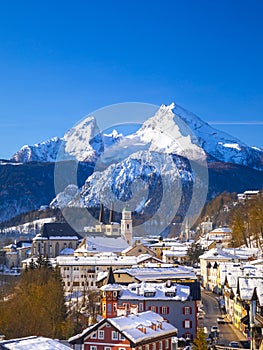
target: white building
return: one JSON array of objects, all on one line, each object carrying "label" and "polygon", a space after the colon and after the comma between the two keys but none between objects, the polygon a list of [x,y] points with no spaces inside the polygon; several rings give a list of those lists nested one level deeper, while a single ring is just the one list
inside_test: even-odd
[{"label": "white building", "polygon": [[152,259],[152,256],[145,254],[137,257],[133,256],[118,256],[112,253],[103,253],[92,256],[58,256],[53,263],[58,265],[60,269],[66,294],[67,293],[78,292],[83,292],[89,289],[95,289],[98,276],[99,273],[107,271],[112,267],[113,269],[122,268],[126,268],[142,264]]}]

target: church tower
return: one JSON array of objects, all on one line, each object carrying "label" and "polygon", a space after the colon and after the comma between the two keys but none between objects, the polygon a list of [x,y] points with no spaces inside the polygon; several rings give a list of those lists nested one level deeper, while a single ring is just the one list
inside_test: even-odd
[{"label": "church tower", "polygon": [[132,246],[132,224],[131,211],[128,211],[125,207],[122,212],[121,229],[121,236],[124,237],[124,238],[129,245]]}]

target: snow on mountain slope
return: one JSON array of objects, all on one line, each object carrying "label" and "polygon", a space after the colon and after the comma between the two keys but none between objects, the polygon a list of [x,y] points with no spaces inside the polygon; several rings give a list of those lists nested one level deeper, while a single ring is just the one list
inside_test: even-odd
[{"label": "snow on mountain slope", "polygon": [[114,210],[120,213],[125,206],[137,214],[137,218],[142,226],[147,221],[147,225],[151,225],[156,234],[162,232],[172,221],[176,214],[181,216],[184,220],[185,215],[188,213],[193,221],[198,213],[206,199],[207,189],[207,176],[206,169],[196,171],[188,159],[184,157],[171,155],[163,153],[145,150],[143,151],[135,152],[120,162],[112,164],[102,171],[96,171],[88,178],[81,190],[72,195],[72,199],[69,201],[68,190],[58,194],[51,204],[52,208],[59,206],[62,210],[66,207],[84,207],[88,208],[93,207],[98,207],[102,202],[105,208],[110,208],[114,202]]},{"label": "snow on mountain slope", "polygon": [[33,161],[54,162],[56,159],[58,152],[60,148],[63,143],[63,139],[55,137],[47,141],[36,144],[32,146],[25,145],[17,152],[12,156],[11,160],[14,161],[26,163],[27,162]]},{"label": "snow on mountain slope", "polygon": [[54,162],[60,160],[68,160],[87,161],[94,162],[104,149],[103,143],[99,129],[93,116],[89,116],[67,132],[62,139],[56,137],[49,140],[32,146],[24,145],[18,152],[14,154],[11,160],[15,161],[24,162],[36,161],[45,162]]},{"label": "snow on mountain slope", "polygon": [[197,139],[199,146],[203,148],[205,152],[213,157],[217,160],[246,166],[258,170],[263,170],[263,152],[262,150],[247,146],[246,144],[238,139],[212,127],[208,124],[192,113],[175,104],[173,106],[173,112],[184,121],[191,130]]},{"label": "snow on mountain slope", "polygon": [[[65,158],[77,159],[79,161],[96,161],[97,158],[104,149],[101,135],[95,119],[93,116],[89,116],[68,131],[63,138],[65,143],[64,151],[65,153]],[[59,159],[61,156],[59,154]]]},{"label": "snow on mountain slope", "polygon": [[216,129],[211,126],[192,113],[173,103],[168,106],[162,105],[153,117],[146,120],[138,131],[127,136],[118,133],[116,130],[110,134],[106,134],[100,133],[94,117],[90,116],[85,119],[67,132],[63,138],[55,138],[45,142],[32,146],[25,146],[13,156],[11,160],[23,162],[34,161],[53,161],[65,159],[74,159],[81,161],[98,162],[97,167],[106,168],[109,164],[120,161],[124,159],[133,153],[141,150],[145,150],[176,154],[186,157],[191,160],[203,158],[204,152],[209,156],[209,161],[216,160],[247,166],[254,169],[263,170],[263,151],[259,149],[250,147],[238,139]]}]

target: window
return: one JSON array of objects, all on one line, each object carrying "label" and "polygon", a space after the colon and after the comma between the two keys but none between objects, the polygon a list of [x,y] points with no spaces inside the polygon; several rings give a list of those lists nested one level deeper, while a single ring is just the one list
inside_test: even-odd
[{"label": "window", "polygon": [[167,338],[165,341],[165,348],[168,349],[169,347],[169,340]]},{"label": "window", "polygon": [[106,303],[103,303],[103,312],[107,311],[106,310]]},{"label": "window", "polygon": [[97,333],[95,332],[94,331],[91,335],[91,339],[96,339],[97,337]]},{"label": "window", "polygon": [[184,306],[186,307],[183,307],[183,313],[184,315],[188,315],[192,314],[192,308],[188,306]]},{"label": "window", "polygon": [[139,303],[139,311],[143,311],[144,307],[143,309],[143,303]]},{"label": "window", "polygon": [[123,305],[126,309],[127,310],[129,311],[130,309],[130,304],[128,303],[123,303]]},{"label": "window", "polygon": [[156,350],[156,343],[152,343],[152,350]]},{"label": "window", "polygon": [[161,314],[168,314],[169,310],[169,308],[165,306],[164,306],[162,307],[161,308]]},{"label": "window", "polygon": [[98,333],[98,339],[104,339],[104,330],[99,330]]},{"label": "window", "polygon": [[162,350],[162,341],[160,341],[159,344],[159,350]]},{"label": "window", "polygon": [[184,320],[183,323],[183,328],[187,329],[192,327],[192,322],[189,320]]},{"label": "window", "polygon": [[186,333],[185,336],[186,341],[187,340],[191,340],[192,338],[192,337],[191,333]]},{"label": "window", "polygon": [[111,313],[112,311],[112,306],[113,305],[109,304],[107,306],[108,309],[108,313]]},{"label": "window", "polygon": [[157,306],[150,306],[149,309],[150,311],[157,312],[158,310],[157,311]]},{"label": "window", "polygon": [[90,346],[90,350],[97,350],[97,346]]},{"label": "window", "polygon": [[119,340],[125,340],[125,339],[124,335],[120,333],[119,336]]},{"label": "window", "polygon": [[104,347],[104,350],[111,350],[111,347]]},{"label": "window", "polygon": [[147,345],[149,344],[145,345],[145,350],[149,350],[149,345]]},{"label": "window", "polygon": [[112,331],[112,340],[118,340],[118,332],[116,331]]}]

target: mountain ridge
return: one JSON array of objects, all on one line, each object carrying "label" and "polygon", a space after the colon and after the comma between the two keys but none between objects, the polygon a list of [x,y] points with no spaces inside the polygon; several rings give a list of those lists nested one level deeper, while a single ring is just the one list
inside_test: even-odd
[{"label": "mountain ridge", "polygon": [[[192,209],[199,198],[201,204],[226,190],[230,192],[244,191],[253,185],[260,190],[263,186],[263,151],[248,146],[236,138],[213,128],[198,117],[175,104],[167,106],[162,105],[154,115],[146,120],[136,131],[124,135],[117,130],[100,132],[94,116],[89,116],[72,128],[61,138],[56,138],[31,146],[24,146],[7,162],[0,162],[0,192],[11,209],[6,213],[4,206],[0,210],[0,222],[24,211],[36,209],[42,205],[50,205],[56,207],[85,207],[97,206],[108,198],[108,206],[113,202],[118,203],[118,210],[133,198],[134,207],[131,209],[136,213],[138,221],[143,221],[142,214],[148,219],[155,218],[155,211],[163,217],[167,211],[170,222],[174,216],[183,216],[185,210],[196,215]],[[57,164],[62,164],[61,175],[56,177]],[[41,181],[36,177],[40,175],[37,170],[32,172],[34,166],[42,170]],[[22,184],[17,192],[12,191],[15,182]],[[4,169],[8,164],[13,173],[11,177]],[[54,181],[60,183],[59,189],[55,194]],[[169,199],[168,204],[175,207],[172,211],[163,203]],[[174,193],[179,199],[173,202]],[[27,169],[26,174],[22,169]]]}]

